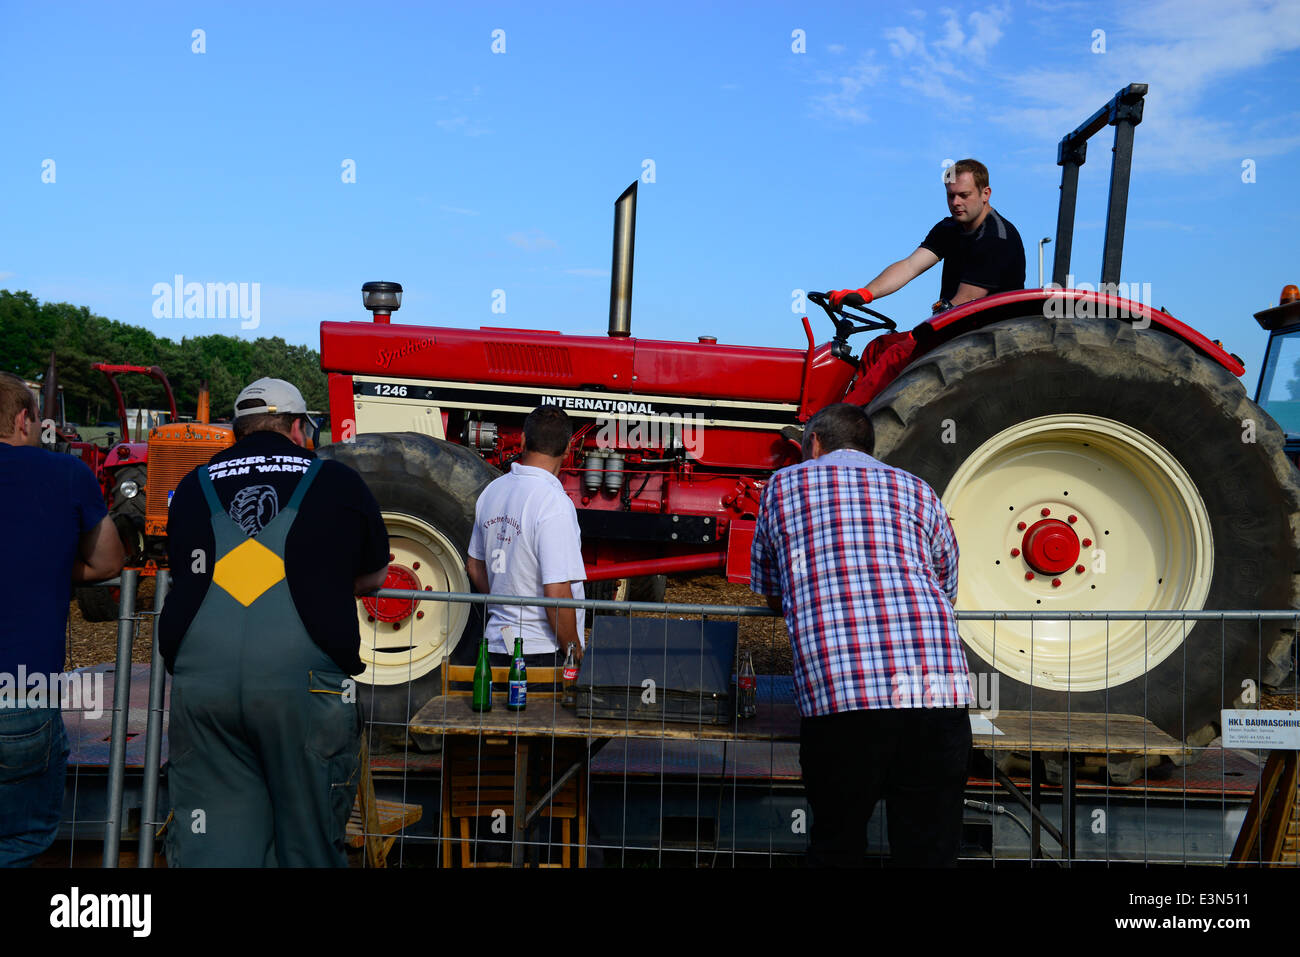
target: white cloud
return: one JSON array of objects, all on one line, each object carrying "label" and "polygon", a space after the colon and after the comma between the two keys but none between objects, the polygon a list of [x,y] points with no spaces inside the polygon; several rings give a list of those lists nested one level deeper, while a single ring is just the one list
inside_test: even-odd
[{"label": "white cloud", "polygon": [[[1106,25],[1106,52],[1072,59],[1070,69],[1035,68],[1005,79],[1014,104],[991,115],[993,121],[1052,142],[1075,127],[1128,82],[1150,80],[1151,86],[1135,146],[1143,168],[1187,172],[1239,167],[1241,159],[1279,155],[1300,146],[1300,135],[1277,132],[1287,127],[1248,128],[1235,116],[1212,115],[1203,107],[1206,94],[1219,83],[1300,48],[1300,20],[1293,1],[1255,0],[1239,4],[1226,16],[1218,0],[1163,0],[1154,4],[1119,8],[1114,25]],[[1081,50],[1089,49],[1090,29],[1081,32]]]},{"label": "white cloud", "polygon": [[540,230],[532,229],[526,232],[519,231],[509,234],[506,238],[508,242],[522,249],[529,251],[537,251],[556,248],[558,244],[555,240],[544,235]]},{"label": "white cloud", "polygon": [[0,271],[0,281],[4,281],[16,277],[17,273],[6,271]]},{"label": "white cloud", "polygon": [[1002,37],[1001,23],[1007,18],[1007,9],[990,8],[984,11],[976,11],[970,14],[969,20],[974,31],[967,45],[968,51],[982,61],[988,52]]},{"label": "white cloud", "polygon": [[923,45],[922,34],[913,32],[904,27],[893,27],[885,30],[884,34],[889,43],[890,53],[897,58],[902,58],[910,55]]},{"label": "white cloud", "polygon": [[847,48],[845,44],[831,44],[827,46],[828,52],[837,55],[843,54]]},{"label": "white cloud", "polygon": [[833,86],[835,91],[813,97],[814,108],[836,118],[856,123],[865,123],[869,118],[860,101],[863,90],[877,82],[886,69],[874,61],[874,54],[870,53],[861,58],[845,72],[837,75],[823,71],[817,75],[816,82]]},{"label": "white cloud", "polygon": [[972,95],[962,91],[976,86],[967,71],[986,62],[988,54],[1003,36],[1002,27],[1009,17],[1009,7],[993,5],[970,13],[964,19],[952,8],[942,8],[939,12],[943,19],[940,38],[930,41],[920,28],[893,26],[882,31],[891,54],[899,62],[899,86],[917,91],[924,97],[941,101],[953,108],[965,107],[972,102]]},{"label": "white cloud", "polygon": [[609,270],[596,268],[582,267],[563,270],[567,274],[584,277],[608,277],[610,274]]},{"label": "white cloud", "polygon": [[447,119],[439,119],[434,122],[440,129],[450,133],[458,133],[470,137],[479,136],[491,132],[481,126],[476,122],[472,121],[467,117],[462,115]]}]

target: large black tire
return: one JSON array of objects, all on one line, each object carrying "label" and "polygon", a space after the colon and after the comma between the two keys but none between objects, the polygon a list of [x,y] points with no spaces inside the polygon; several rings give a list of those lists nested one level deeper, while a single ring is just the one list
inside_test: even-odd
[{"label": "large black tire", "polygon": [[75,595],[82,618],[87,622],[104,622],[117,620],[119,613],[118,588],[109,586],[76,586]]},{"label": "large black tire", "polygon": [[[1233,375],[1180,340],[1153,327],[1139,331],[1129,322],[1084,318],[1051,320],[1033,316],[998,322],[947,341],[911,364],[867,407],[875,429],[877,456],[924,479],[952,506],[946,493],[956,472],[980,446],[1003,431],[1040,415],[1081,414],[1114,420],[1153,439],[1182,466],[1204,503],[1212,533],[1214,559],[1208,592],[1199,609],[1284,609],[1298,607],[1300,476],[1283,452],[1283,435]],[[1247,679],[1258,684],[1267,659],[1291,634],[1271,623],[1206,621],[1196,625],[1173,652],[1141,676],[1097,690],[1052,690],[999,675],[1000,709],[1141,714],[1178,739],[1208,740],[1219,720],[1219,708],[1233,707]],[[1021,559],[1010,559],[1003,543],[962,540],[963,515],[952,515],[962,549],[961,576],[1022,575]],[[990,670],[968,643],[971,671]],[[1058,496],[1080,477],[1062,470]],[[1029,601],[1018,610],[1046,610]]]},{"label": "large black tire", "polygon": [[[662,603],[666,592],[667,575],[660,575],[639,576],[627,579],[627,585],[622,600],[629,601]],[[586,597],[592,600],[617,600],[618,587],[622,579],[607,579],[587,583],[584,590]]]},{"label": "large black tire", "polygon": [[[588,582],[584,590],[587,598],[593,600],[618,600],[630,602],[646,602],[663,603],[666,592],[667,576],[662,574],[656,575],[638,576],[627,579],[610,579]],[[620,612],[595,612],[587,614],[586,625],[592,627],[597,616],[613,614],[626,618],[630,613],[626,611]],[[623,582],[627,583],[620,596],[620,586]]]},{"label": "large black tire", "polygon": [[654,575],[633,577],[629,581],[627,600],[631,601],[663,603],[666,592],[667,576],[662,574]]},{"label": "large black tire", "polygon": [[[409,516],[426,524],[447,538],[458,551],[462,572],[472,529],[475,502],[485,486],[500,474],[469,449],[417,433],[377,433],[357,436],[354,441],[330,444],[320,449],[319,457],[345,463],[360,473],[386,516]],[[421,706],[441,691],[441,667],[408,681],[359,685],[359,696],[366,719],[377,724],[404,725]],[[447,637],[445,649],[448,658],[482,634],[483,623],[480,606],[469,605],[470,615],[462,628]],[[370,648],[365,638],[365,615],[362,611],[363,661],[384,655]],[[396,524],[390,519],[390,547]]]}]

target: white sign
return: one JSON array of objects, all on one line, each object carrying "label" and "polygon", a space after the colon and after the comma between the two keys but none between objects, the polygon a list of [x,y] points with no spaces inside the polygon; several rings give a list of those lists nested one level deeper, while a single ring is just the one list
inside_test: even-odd
[{"label": "white sign", "polygon": [[1004,734],[992,723],[986,715],[972,712],[969,716],[972,734],[977,735],[981,735],[1000,736]]},{"label": "white sign", "polygon": [[1300,711],[1267,711],[1248,709],[1223,709],[1222,714],[1223,746],[1232,748],[1300,750]]}]

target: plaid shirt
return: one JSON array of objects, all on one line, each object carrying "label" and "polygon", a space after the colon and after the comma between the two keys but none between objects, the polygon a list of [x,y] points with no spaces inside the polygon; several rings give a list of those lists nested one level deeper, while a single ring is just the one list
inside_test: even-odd
[{"label": "plaid shirt", "polygon": [[781,595],[785,619],[791,633],[796,697],[802,716],[868,709],[966,705],[972,703],[966,660],[952,607],[957,591],[958,546],[947,515],[936,493],[921,479],[880,462],[864,452],[844,449],[776,472],[763,493],[751,554],[751,589],[762,595]]}]

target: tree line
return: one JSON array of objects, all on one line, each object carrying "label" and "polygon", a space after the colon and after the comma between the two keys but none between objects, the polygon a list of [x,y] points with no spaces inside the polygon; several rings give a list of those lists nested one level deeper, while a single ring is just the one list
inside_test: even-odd
[{"label": "tree line", "polygon": [[[286,379],[299,387],[310,410],[327,411],[327,376],[321,371],[318,351],[308,347],[288,344],[280,337],[246,340],[224,335],[183,337],[179,343],[156,336],[146,329],[92,314],[88,308],[65,303],[40,302],[28,292],[0,290],[0,368],[32,381],[41,381],[53,350],[58,381],[63,388],[67,419],[85,426],[117,418],[116,404],[104,374],[91,370],[92,362],[161,367],[169,379],[181,415],[196,415],[199,387],[207,380],[210,392],[211,414],[214,420],[230,419],[238,391],[258,377],[269,376]],[[128,407],[166,409],[163,388],[145,376],[131,375],[117,377]]]}]

